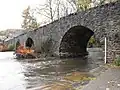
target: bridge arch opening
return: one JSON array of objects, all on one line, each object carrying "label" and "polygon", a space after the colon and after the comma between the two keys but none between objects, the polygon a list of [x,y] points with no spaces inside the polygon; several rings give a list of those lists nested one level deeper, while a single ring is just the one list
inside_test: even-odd
[{"label": "bridge arch opening", "polygon": [[34,46],[34,41],[30,38],[29,37],[26,41],[25,46],[30,48]]},{"label": "bridge arch opening", "polygon": [[86,51],[87,47],[87,44],[90,38],[94,33],[93,31],[86,27],[82,26],[75,26],[71,28],[64,34],[64,35],[62,39],[60,44],[59,51],[61,57],[78,57],[82,55],[86,55],[87,53],[87,49]]},{"label": "bridge arch opening", "polygon": [[22,44],[20,44],[20,40],[19,39],[16,43],[15,47],[16,46],[15,50],[16,49]]}]

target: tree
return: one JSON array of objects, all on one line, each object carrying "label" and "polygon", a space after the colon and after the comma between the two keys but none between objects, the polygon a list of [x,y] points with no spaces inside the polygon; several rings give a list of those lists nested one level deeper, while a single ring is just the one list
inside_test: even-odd
[{"label": "tree", "polygon": [[80,11],[88,9],[92,7],[103,5],[103,4],[113,2],[118,0],[66,0],[73,3],[74,3],[75,7],[76,5],[77,11]]},{"label": "tree", "polygon": [[60,9],[61,15],[62,16],[66,16],[77,11],[76,7],[73,1],[74,0],[66,0],[60,3],[60,7],[61,11]]},{"label": "tree", "polygon": [[37,21],[35,17],[33,15],[31,21],[29,25],[29,29],[33,30],[39,27],[40,25],[41,24],[37,23]]},{"label": "tree", "polygon": [[75,0],[66,0],[71,6],[74,10],[75,11],[77,11],[77,1]]},{"label": "tree", "polygon": [[76,10],[72,9],[72,6],[70,6],[75,4],[69,2],[66,0],[46,0],[46,3],[42,5],[39,5],[39,7],[36,7],[36,10],[37,14],[41,15],[42,16],[46,18],[43,20],[48,20],[49,23],[54,21],[55,20],[56,20],[64,16],[66,16],[72,12]]},{"label": "tree", "polygon": [[91,8],[91,4],[90,6],[92,0],[76,0],[77,10],[80,11],[85,10]]},{"label": "tree", "polygon": [[108,3],[118,1],[116,0],[92,0],[93,7],[102,5]]},{"label": "tree", "polygon": [[53,9],[53,0],[46,0],[46,3],[43,5],[38,5],[40,6],[36,8],[37,13],[44,16],[48,19],[50,20],[50,22],[54,21],[55,9],[54,7]]},{"label": "tree", "polygon": [[91,8],[91,4],[93,0],[67,0],[67,2],[69,2],[71,6],[72,6],[74,10],[79,11],[81,11]]},{"label": "tree", "polygon": [[30,6],[29,6],[23,11],[22,16],[24,18],[22,26],[22,28],[27,29],[29,29],[29,25],[28,25],[30,22]]},{"label": "tree", "polygon": [[36,19],[33,14],[32,12],[32,16],[30,10],[30,6],[29,6],[23,11],[22,16],[24,18],[22,26],[21,24],[22,28],[24,28],[26,30],[33,30],[39,27],[39,24],[38,24]]},{"label": "tree", "polygon": [[99,0],[98,6],[99,6],[103,4],[105,4],[106,0]]}]

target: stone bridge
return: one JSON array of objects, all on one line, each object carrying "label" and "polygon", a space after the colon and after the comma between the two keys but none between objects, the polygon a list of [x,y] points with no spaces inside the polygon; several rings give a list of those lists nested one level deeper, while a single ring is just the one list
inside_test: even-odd
[{"label": "stone bridge", "polygon": [[100,41],[100,43],[104,43],[104,38],[107,37],[108,45],[108,50],[119,48],[119,42],[120,34],[119,36],[120,28],[120,1],[118,1],[116,2],[92,8],[88,10],[71,14],[65,17],[60,18],[60,19],[53,22],[49,24],[43,26],[35,30],[31,31],[28,32],[18,36],[8,41],[6,41],[6,44],[14,44],[17,46],[19,43],[24,45],[27,46],[32,47],[34,48],[36,52],[41,52],[41,51],[53,53],[59,55],[62,53],[69,53],[70,57],[71,55],[73,56],[80,55],[86,52],[87,43],[91,36],[94,34],[96,39]]}]

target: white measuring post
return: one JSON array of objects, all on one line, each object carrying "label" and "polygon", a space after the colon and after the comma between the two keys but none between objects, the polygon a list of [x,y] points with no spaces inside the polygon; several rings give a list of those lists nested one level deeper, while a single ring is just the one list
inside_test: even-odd
[{"label": "white measuring post", "polygon": [[105,58],[104,62],[106,65],[107,61],[106,59],[107,57],[106,55],[107,51],[106,53],[107,48],[106,37],[105,38]]}]

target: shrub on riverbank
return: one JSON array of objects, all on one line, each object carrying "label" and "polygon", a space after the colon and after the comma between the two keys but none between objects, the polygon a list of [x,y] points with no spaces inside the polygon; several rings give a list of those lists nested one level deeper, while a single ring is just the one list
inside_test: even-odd
[{"label": "shrub on riverbank", "polygon": [[92,36],[89,41],[88,44],[88,46],[89,48],[95,46],[95,38]]},{"label": "shrub on riverbank", "polygon": [[114,62],[114,63],[116,66],[120,66],[120,56],[116,58]]},{"label": "shrub on riverbank", "polygon": [[96,47],[101,47],[103,45],[101,45],[99,40],[98,40],[93,36],[89,39],[87,47],[89,48]]}]

